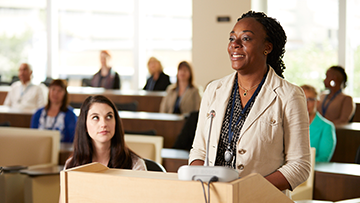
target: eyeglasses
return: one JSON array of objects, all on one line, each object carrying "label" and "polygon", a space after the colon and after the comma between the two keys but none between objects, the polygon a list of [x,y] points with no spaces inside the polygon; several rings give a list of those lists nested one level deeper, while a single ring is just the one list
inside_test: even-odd
[{"label": "eyeglasses", "polygon": [[308,102],[312,102],[316,101],[316,98],[307,98],[306,101]]}]

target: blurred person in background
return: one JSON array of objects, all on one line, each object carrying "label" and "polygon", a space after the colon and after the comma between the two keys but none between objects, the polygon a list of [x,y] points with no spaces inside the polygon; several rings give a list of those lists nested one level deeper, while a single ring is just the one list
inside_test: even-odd
[{"label": "blurred person in background", "polygon": [[52,130],[57,130],[61,132],[61,142],[72,143],[74,138],[75,128],[77,120],[77,116],[74,114],[73,109],[68,103],[68,96],[67,87],[65,81],[58,79],[51,81],[49,86],[48,101],[47,105],[37,110],[35,114],[32,117],[31,124],[31,128],[43,129]]},{"label": "blurred person in background", "polygon": [[94,87],[102,87],[106,89],[120,89],[121,87],[120,77],[118,73],[112,69],[113,68],[109,66],[110,59],[111,61],[111,56],[109,52],[103,49],[100,53],[101,68],[100,69],[93,77],[91,81],[91,85]]},{"label": "blurred person in background", "polygon": [[324,83],[325,88],[329,90],[329,93],[322,94],[320,97],[320,103],[317,108],[321,115],[327,119],[334,123],[334,125],[343,124],[349,123],[355,111],[355,104],[351,96],[347,95],[342,92],[345,87],[346,87],[347,83],[347,75],[343,67],[339,66],[331,66],[326,73],[326,77]]},{"label": "blurred person in background", "polygon": [[13,109],[33,111],[45,105],[45,102],[42,90],[39,86],[32,83],[31,80],[32,74],[32,70],[30,65],[26,63],[22,63],[19,68],[18,73],[19,81],[13,83],[9,92],[8,93],[6,98],[4,102],[4,105],[8,106]]},{"label": "blurred person in background", "polygon": [[147,65],[148,66],[148,70],[151,76],[147,81],[145,86],[144,86],[143,90],[154,91],[165,91],[169,84],[170,85],[170,77],[163,72],[163,68],[160,61],[154,57],[150,57],[150,58]]},{"label": "blurred person in background", "polygon": [[336,133],[334,124],[330,121],[325,118],[317,111],[317,107],[319,102],[318,98],[318,94],[316,90],[313,86],[307,85],[302,85],[301,87],[304,91],[306,97],[307,103],[307,109],[309,114],[310,142],[310,146],[316,148],[316,162],[329,162],[331,159],[335,149],[336,145]]},{"label": "blurred person in background", "polygon": [[198,87],[193,84],[193,73],[192,68],[188,62],[183,61],[178,64],[177,82],[169,86],[166,90],[167,94],[162,100],[160,107],[160,113],[164,113],[187,114],[196,111],[198,111],[200,106],[201,98]]}]

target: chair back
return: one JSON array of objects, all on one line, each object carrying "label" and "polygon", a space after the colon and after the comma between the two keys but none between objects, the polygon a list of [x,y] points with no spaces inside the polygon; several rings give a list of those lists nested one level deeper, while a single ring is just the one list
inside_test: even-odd
[{"label": "chair back", "polygon": [[163,149],[163,137],[161,136],[157,136],[137,135],[131,135],[125,134],[125,141],[128,147],[140,156],[140,157],[148,159],[155,161],[159,163],[162,163],[161,152],[162,147]]},{"label": "chair back", "polygon": [[0,166],[17,166],[15,165],[28,166],[45,164],[58,165],[60,138],[60,131],[45,130],[31,129],[27,128],[5,127],[0,127]]},{"label": "chair back", "polygon": [[166,169],[160,164],[152,160],[144,158],[145,163],[148,171],[156,171],[165,172],[166,174]]}]

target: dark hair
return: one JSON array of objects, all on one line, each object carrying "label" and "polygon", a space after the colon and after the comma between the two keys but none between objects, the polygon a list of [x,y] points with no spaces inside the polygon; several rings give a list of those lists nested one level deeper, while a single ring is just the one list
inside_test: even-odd
[{"label": "dark hair", "polygon": [[[189,81],[188,80],[189,84],[189,87],[193,87],[194,86],[193,81],[193,71],[191,66],[187,61],[183,61],[179,63],[178,67],[178,71],[179,71],[181,67],[185,67],[189,70],[190,74]],[[176,83],[177,85],[178,87],[178,78]]]},{"label": "dark hair", "polygon": [[336,65],[338,66],[332,66],[328,69],[332,69],[338,72],[342,75],[342,79],[343,87],[344,89],[347,85],[347,75],[344,68],[342,66]]},{"label": "dark hair", "polygon": [[[61,88],[61,89],[65,91],[64,98],[63,96],[62,104],[60,108],[60,111],[65,112],[68,110],[68,106],[69,102],[68,101],[68,97],[67,86],[65,81],[60,79],[55,79],[54,81],[53,79],[49,85],[49,89],[53,86],[57,86]],[[50,106],[51,106],[50,95],[49,93],[48,96],[48,101],[45,107],[45,110],[49,110]]]},{"label": "dark hair", "polygon": [[119,116],[118,111],[116,107],[113,102],[106,97],[101,95],[95,96],[89,96],[83,103],[81,107],[76,127],[74,140],[73,144],[74,148],[72,158],[67,165],[66,168],[70,168],[89,163],[91,163],[94,151],[92,143],[92,139],[89,135],[87,131],[86,120],[87,120],[88,112],[92,104],[97,103],[101,103],[109,105],[113,110],[116,124],[115,129],[114,135],[111,140],[110,153],[110,158],[109,162],[108,167],[113,168],[132,169],[132,162],[134,157],[140,157],[137,155],[127,147],[124,137],[124,132],[121,120]]},{"label": "dark hair", "polygon": [[244,18],[253,18],[257,21],[262,24],[265,30],[267,35],[266,40],[271,43],[272,43],[273,47],[272,51],[268,54],[267,59],[267,64],[269,64],[275,71],[280,77],[284,78],[283,74],[282,74],[285,68],[286,68],[284,63],[283,60],[282,61],[285,51],[285,46],[287,39],[285,32],[280,24],[276,19],[269,17],[264,13],[260,12],[250,11],[241,16],[237,21],[239,21]]}]

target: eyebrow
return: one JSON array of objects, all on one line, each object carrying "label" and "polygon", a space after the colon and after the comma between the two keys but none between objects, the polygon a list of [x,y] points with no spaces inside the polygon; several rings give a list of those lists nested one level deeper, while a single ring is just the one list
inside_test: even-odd
[{"label": "eyebrow", "polygon": [[[244,33],[249,32],[255,35],[255,33],[253,31],[249,30],[243,30],[242,32]],[[229,33],[232,34],[236,32],[232,31]]]},{"label": "eyebrow", "polygon": [[[95,113],[91,113],[90,116],[95,115],[99,115],[99,113],[93,112]],[[107,114],[106,112],[106,115],[113,114],[115,114],[111,111],[110,110]]]}]

